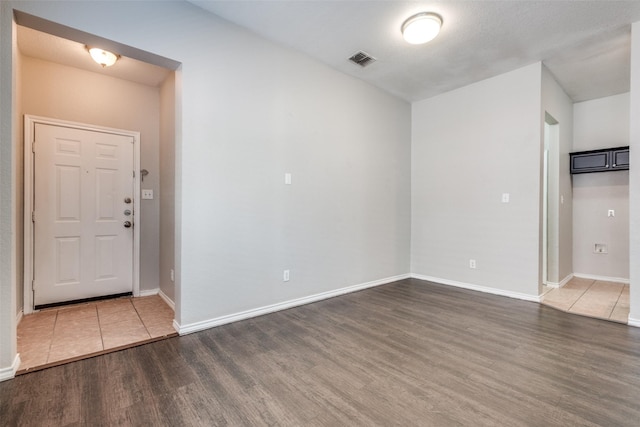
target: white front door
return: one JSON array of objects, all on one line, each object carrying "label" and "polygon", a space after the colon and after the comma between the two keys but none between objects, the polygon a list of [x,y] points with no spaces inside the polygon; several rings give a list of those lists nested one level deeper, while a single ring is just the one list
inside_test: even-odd
[{"label": "white front door", "polygon": [[133,169],[134,137],[49,124],[35,123],[34,152],[34,266],[33,270],[34,306],[130,292],[133,288],[133,258],[134,186]]}]

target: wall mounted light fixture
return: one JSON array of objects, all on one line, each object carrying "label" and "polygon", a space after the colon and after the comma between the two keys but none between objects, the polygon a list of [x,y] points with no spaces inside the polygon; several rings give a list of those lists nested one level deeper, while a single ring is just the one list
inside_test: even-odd
[{"label": "wall mounted light fixture", "polygon": [[87,47],[89,53],[94,61],[99,64],[103,67],[109,67],[115,64],[115,62],[119,59],[119,55],[113,53],[99,48],[91,48]]},{"label": "wall mounted light fixture", "polygon": [[404,40],[411,44],[421,44],[426,43],[434,39],[439,34],[443,21],[440,15],[430,12],[423,12],[412,16],[405,20],[401,28]]}]

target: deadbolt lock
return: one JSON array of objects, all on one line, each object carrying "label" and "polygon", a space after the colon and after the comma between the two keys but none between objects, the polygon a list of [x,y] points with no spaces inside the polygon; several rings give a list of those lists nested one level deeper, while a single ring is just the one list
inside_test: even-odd
[{"label": "deadbolt lock", "polygon": [[127,228],[133,227],[132,226],[132,222],[128,221],[125,221],[124,223],[124,227]]}]

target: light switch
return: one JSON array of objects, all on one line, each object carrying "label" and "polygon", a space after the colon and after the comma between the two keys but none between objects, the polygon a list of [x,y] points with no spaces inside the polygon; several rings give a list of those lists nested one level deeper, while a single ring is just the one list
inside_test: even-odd
[{"label": "light switch", "polygon": [[611,217],[615,217],[615,210],[611,209],[609,210],[608,211],[608,215],[606,216]]},{"label": "light switch", "polygon": [[152,199],[154,198],[152,189],[143,189],[141,190],[142,194],[142,199]]},{"label": "light switch", "polygon": [[510,198],[510,194],[508,193],[503,193],[502,196],[502,203],[509,203]]},{"label": "light switch", "polygon": [[292,180],[291,179],[291,173],[285,173],[285,184],[287,185],[291,185]]}]

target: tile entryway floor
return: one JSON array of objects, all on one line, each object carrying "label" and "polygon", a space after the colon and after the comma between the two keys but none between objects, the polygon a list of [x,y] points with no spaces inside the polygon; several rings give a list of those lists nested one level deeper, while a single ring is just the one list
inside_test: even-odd
[{"label": "tile entryway floor", "polygon": [[56,365],[140,344],[146,342],[177,335],[173,326],[174,312],[158,295],[135,298],[127,297],[80,304],[43,310],[23,317],[18,326],[18,350],[21,360],[18,374],[37,369]]},{"label": "tile entryway floor", "polygon": [[543,296],[542,303],[564,311],[576,314],[624,323],[628,323],[629,307],[629,285],[621,283],[595,280],[573,277],[564,287],[552,289]]}]

